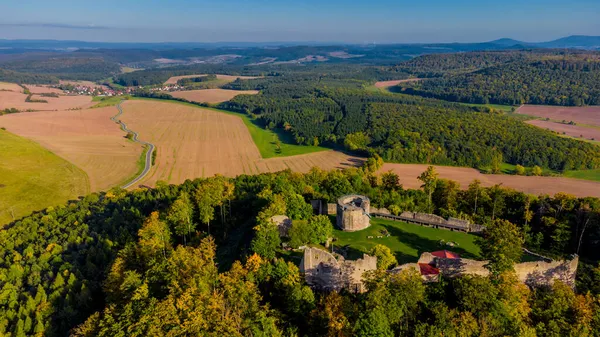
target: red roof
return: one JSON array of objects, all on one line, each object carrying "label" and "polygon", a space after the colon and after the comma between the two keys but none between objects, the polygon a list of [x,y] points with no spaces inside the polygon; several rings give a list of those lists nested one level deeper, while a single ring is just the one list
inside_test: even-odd
[{"label": "red roof", "polygon": [[445,250],[441,250],[443,251],[437,251],[430,253],[434,256],[440,258],[455,259],[459,259],[460,257],[459,255],[453,252]]},{"label": "red roof", "polygon": [[432,266],[428,264],[423,263],[419,263],[420,271],[421,275],[436,275],[440,274],[440,273],[439,269]]}]

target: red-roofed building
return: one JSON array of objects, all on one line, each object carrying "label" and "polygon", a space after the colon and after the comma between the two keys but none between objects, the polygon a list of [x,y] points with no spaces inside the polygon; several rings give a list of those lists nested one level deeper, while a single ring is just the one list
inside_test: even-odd
[{"label": "red-roofed building", "polygon": [[439,258],[454,259],[459,259],[460,257],[458,254],[450,251],[444,250],[440,251],[437,251],[430,253],[434,256]]}]

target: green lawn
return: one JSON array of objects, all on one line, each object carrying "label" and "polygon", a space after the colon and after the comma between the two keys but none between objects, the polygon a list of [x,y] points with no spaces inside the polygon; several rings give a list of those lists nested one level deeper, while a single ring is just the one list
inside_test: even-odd
[{"label": "green lawn", "polygon": [[[328,150],[328,148],[317,146],[307,146],[294,144],[293,137],[288,133],[281,130],[269,130],[265,129],[247,115],[208,107],[201,107],[195,104],[171,100],[167,100],[147,98],[136,98],[134,99],[155,100],[176,104],[181,104],[197,108],[211,110],[236,116],[242,119],[249,131],[253,140],[257,146],[263,158],[284,157],[304,154]],[[280,143],[280,147],[278,150],[276,143],[278,139]]]},{"label": "green lawn", "polygon": [[[338,247],[349,245],[349,259],[359,258],[377,244],[382,244],[390,248],[395,255],[399,263],[416,262],[421,253],[447,249],[457,253],[466,258],[480,258],[480,252],[479,248],[474,241],[477,236],[464,233],[432,228],[401,222],[372,218],[370,227],[364,230],[356,232],[346,232],[335,229],[333,236],[338,240],[333,243]],[[456,242],[458,244],[454,247],[450,247],[440,244],[440,240]],[[387,230],[391,237],[376,238],[381,235],[381,230]],[[373,236],[373,239],[368,239],[368,236]]]},{"label": "green lawn", "polygon": [[563,176],[572,178],[589,180],[594,181],[600,181],[600,169],[595,169],[593,170],[573,170],[564,172]]},{"label": "green lawn", "polygon": [[94,102],[98,102],[97,104],[92,107],[93,108],[99,108],[104,107],[113,106],[117,105],[120,101],[125,100],[130,98],[127,96],[117,96],[107,97],[109,96],[102,97],[98,96],[94,96],[92,100]]},{"label": "green lawn", "polygon": [[90,193],[88,176],[79,168],[49,151],[32,141],[15,135],[0,129],[0,227],[15,219],[28,215],[33,211],[41,210],[51,206],[60,205],[67,201]]}]

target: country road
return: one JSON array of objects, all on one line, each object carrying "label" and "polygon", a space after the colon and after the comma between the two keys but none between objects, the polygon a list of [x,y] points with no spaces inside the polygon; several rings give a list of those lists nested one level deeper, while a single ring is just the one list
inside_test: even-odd
[{"label": "country road", "polygon": [[121,105],[122,101],[115,105],[120,112],[111,118],[115,123],[120,124],[121,128],[126,132],[133,134],[132,140],[143,145],[146,145],[148,150],[146,153],[146,157],[144,170],[136,177],[133,180],[120,187],[124,189],[131,187],[145,177],[149,171],[152,166],[152,155],[155,150],[154,144],[139,140],[138,137],[138,133],[129,129],[125,123],[121,121],[118,117],[122,115],[123,111]]}]

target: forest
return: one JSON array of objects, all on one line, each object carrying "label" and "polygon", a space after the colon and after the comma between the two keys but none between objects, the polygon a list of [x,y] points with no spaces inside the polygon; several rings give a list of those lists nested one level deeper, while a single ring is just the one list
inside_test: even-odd
[{"label": "forest", "polygon": [[[221,108],[248,114],[257,118],[268,128],[281,128],[293,134],[298,144],[319,144],[333,147],[344,146],[349,150],[366,153],[379,153],[386,161],[408,163],[425,163],[479,167],[489,166],[493,160],[528,166],[538,166],[560,171],[576,168],[588,169],[600,167],[600,151],[595,145],[556,136],[548,131],[533,127],[493,109],[484,107],[471,107],[439,100],[406,95],[363,90],[365,83],[357,80],[351,81],[340,75],[321,75],[299,74],[233,82],[226,86],[231,89],[253,89],[262,90],[260,95],[249,96],[243,95],[221,104]],[[362,143],[357,146],[348,146],[346,139],[364,134]]]},{"label": "forest", "polygon": [[0,65],[0,82],[7,82],[21,84],[58,84],[60,80],[56,77],[51,75],[41,74],[35,74],[19,72],[9,70],[1,69]]},{"label": "forest", "polygon": [[[43,59],[35,58],[27,58],[5,61],[0,63],[0,68],[18,72],[20,76],[26,76],[26,80],[35,80],[37,77],[37,82],[31,82],[20,80],[18,75],[10,72],[9,75],[15,76],[14,82],[34,84],[41,84],[56,83],[57,78],[68,80],[81,80],[98,81],[120,73],[120,68],[119,64],[96,57],[85,57],[61,56],[63,57],[47,58]],[[45,81],[44,78],[50,78]]]},{"label": "forest", "polygon": [[[420,75],[429,77],[438,76],[424,81],[401,84],[401,89],[404,93],[465,103],[518,105],[525,104],[539,104],[569,106],[596,105],[600,104],[600,53],[545,53],[476,53],[456,54],[444,57],[440,55],[425,56],[408,61],[402,69],[410,72],[421,71]],[[430,70],[429,65],[435,66]]]},{"label": "forest", "polygon": [[[563,195],[535,197],[498,186],[484,188],[476,180],[464,191],[451,181],[436,178],[434,171],[424,190],[403,190],[395,173],[373,174],[381,162],[371,158],[363,168],[329,172],[315,169],[304,175],[287,171],[231,179],[218,176],[174,185],[158,184],[156,188],[127,191],[119,189],[89,195],[60,207],[52,207],[11,223],[0,232],[0,292],[0,333],[10,336],[143,336],[395,336],[507,336],[596,336],[600,328],[600,267],[600,200]],[[559,282],[548,288],[530,288],[517,282],[510,270],[513,260],[501,260],[506,267],[489,277],[466,276],[424,285],[417,273],[405,272],[386,278],[381,270],[369,275],[365,294],[315,292],[305,285],[295,261],[281,247],[277,227],[268,220],[278,213],[327,232],[326,223],[313,216],[309,200],[320,199],[330,202],[348,192],[368,195],[374,207],[386,207],[396,212],[432,210],[439,215],[460,217],[493,226],[501,221],[501,228],[514,226],[513,234],[501,233],[503,240],[495,243],[513,255],[524,247],[557,258],[579,253],[581,260],[576,291]],[[294,246],[324,240],[318,235],[305,235],[299,227]],[[489,245],[494,235],[483,235],[481,246]]]}]

